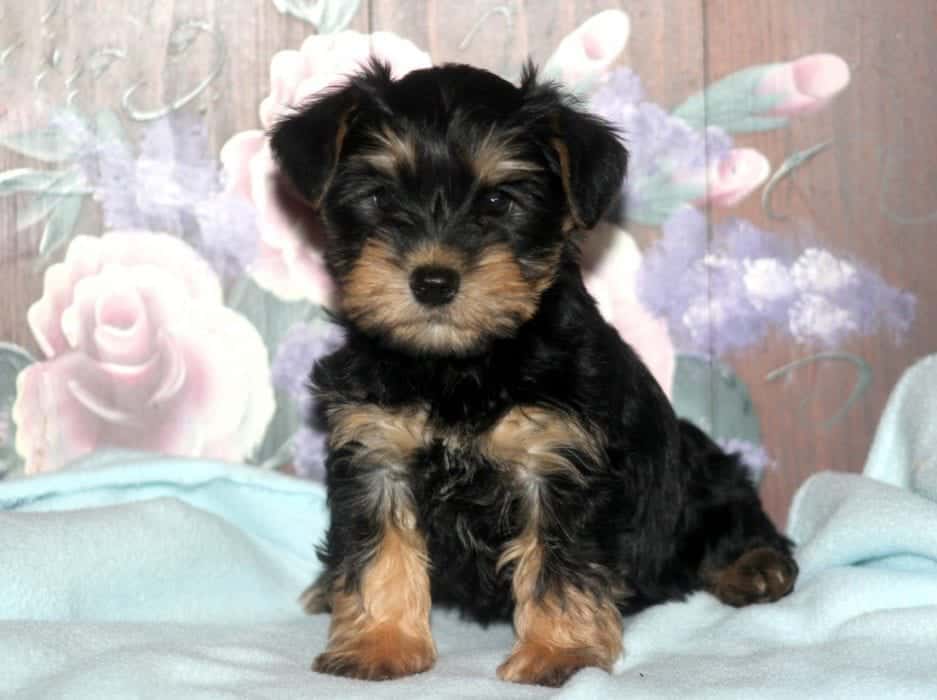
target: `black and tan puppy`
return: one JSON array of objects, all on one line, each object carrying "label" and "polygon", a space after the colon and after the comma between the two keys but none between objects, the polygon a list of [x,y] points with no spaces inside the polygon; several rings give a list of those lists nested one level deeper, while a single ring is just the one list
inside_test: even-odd
[{"label": "black and tan puppy", "polygon": [[678,420],[663,392],[634,352],[601,317],[580,276],[576,235],[593,227],[620,189],[627,155],[613,131],[527,70],[518,88],[486,71],[456,65],[420,70],[394,82],[385,66],[375,65],[282,122],[272,131],[272,148],[293,185],[319,209],[328,233],[326,260],[338,287],[338,319],[348,331],[346,344],[313,368],[313,386],[329,436],[327,485],[332,521],[320,554],[326,571],[305,596],[308,609],[333,613],[328,648],[313,663],[317,671],[369,679],[392,678],[428,670],[437,656],[429,625],[431,603],[455,607],[482,623],[513,619],[518,641],[497,674],[506,681],[558,685],[583,666],[610,669],[622,650],[622,615],[704,588],[732,606],[776,600],[791,590],[797,571],[788,543],[766,518],[744,468],[693,426]]}]

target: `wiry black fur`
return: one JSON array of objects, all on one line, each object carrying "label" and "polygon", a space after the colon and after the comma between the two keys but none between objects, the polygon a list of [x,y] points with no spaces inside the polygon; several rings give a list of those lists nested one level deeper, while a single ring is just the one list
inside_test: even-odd
[{"label": "wiry black fur", "polygon": [[[315,365],[313,380],[322,413],[342,402],[368,402],[384,407],[427,406],[431,424],[479,436],[515,405],[549,406],[603,432],[607,446],[600,464],[574,452],[569,455],[580,468],[582,483],[558,474],[544,483],[544,590],[562,582],[598,594],[624,584],[631,594],[618,602],[624,615],[704,587],[707,574],[726,568],[747,550],[768,546],[790,560],[790,544],[767,519],[744,466],[689,423],[678,420],[662,390],[636,354],[602,318],[582,281],[575,239],[562,229],[572,213],[585,228],[595,224],[618,190],[627,158],[621,144],[602,122],[581,112],[553,86],[538,84],[530,71],[519,89],[483,71],[457,65],[418,71],[395,83],[385,68],[376,66],[281,125],[273,133],[273,149],[299,191],[312,200],[323,194],[322,212],[329,229],[328,265],[337,278],[345,274],[376,229],[402,252],[429,237],[457,247],[471,258],[494,242],[507,243],[520,260],[562,250],[555,280],[540,298],[536,313],[507,335],[481,336],[470,350],[452,354],[415,351],[339,317],[348,332],[345,346]],[[511,570],[494,570],[502,547],[525,527],[516,482],[470,449],[449,449],[438,440],[414,457],[405,477],[429,548],[433,603],[454,606],[481,622],[511,619]],[[353,587],[380,533],[375,514],[361,511],[362,493],[370,483],[345,449],[328,455],[327,482],[333,520],[321,552],[326,583],[339,579]],[[519,133],[524,157],[543,165],[543,171],[504,186],[515,205],[509,216],[491,219],[472,212],[472,179],[451,158],[451,146],[471,144],[493,128]],[[365,147],[368,132],[384,122],[417,135],[424,167],[397,183],[367,170],[344,167],[345,157]],[[560,137],[569,151],[570,197],[564,193],[560,160],[550,140]],[[347,123],[340,158],[334,149],[334,136],[343,118]],[[381,207],[368,195],[380,192]]]}]

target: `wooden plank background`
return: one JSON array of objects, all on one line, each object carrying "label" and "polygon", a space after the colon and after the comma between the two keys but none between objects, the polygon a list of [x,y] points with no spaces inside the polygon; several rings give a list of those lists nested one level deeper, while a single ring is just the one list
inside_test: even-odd
[{"label": "wooden plank background", "polygon": [[[937,276],[934,271],[937,198],[937,131],[930,125],[937,110],[937,85],[928,74],[937,61],[937,3],[927,0],[628,0],[616,3],[604,0],[372,0],[362,3],[349,28],[364,31],[391,31],[411,40],[438,61],[460,61],[510,73],[529,55],[541,63],[564,36],[596,12],[616,6],[630,14],[632,34],[621,60],[639,73],[651,98],[667,108],[723,76],[752,64],[789,60],[813,52],[834,52],[850,64],[853,82],[826,111],[792,121],[789,127],[738,139],[766,154],[775,167],[793,152],[832,138],[832,147],[779,186],[774,203],[790,219],[785,235],[857,258],[878,270],[890,284],[912,291],[919,299],[916,323],[903,346],[880,336],[850,339],[840,350],[865,358],[874,374],[872,387],[842,421],[826,429],[820,426],[848,397],[856,372],[842,364],[814,362],[790,374],[785,382],[766,381],[769,371],[817,351],[777,336],[726,359],[751,389],[767,449],[777,463],[764,480],[763,493],[774,518],[784,520],[792,492],[810,473],[827,468],[859,471],[888,394],[904,367],[937,348]],[[0,111],[0,130],[9,133],[31,127],[29,112],[19,109],[22,95],[44,92],[53,103],[71,97],[85,109],[116,107],[129,86],[144,80],[133,100],[144,109],[166,104],[208,76],[218,61],[221,73],[187,108],[204,115],[216,150],[235,132],[258,127],[257,106],[267,93],[269,60],[276,51],[296,47],[315,27],[280,12],[270,0],[11,0],[0,5],[0,53]],[[33,260],[41,227],[15,234],[15,220],[24,200],[15,196],[0,199],[0,339],[35,348],[25,323],[25,309],[41,294],[41,271]],[[123,56],[96,80],[86,75],[68,84],[67,78],[93,49],[113,48]],[[770,227],[756,195],[732,212]],[[34,163],[0,148],[0,172]],[[101,230],[95,207],[84,206],[80,230]],[[646,246],[657,232],[635,227],[636,238]],[[187,46],[182,27],[201,26]]]}]

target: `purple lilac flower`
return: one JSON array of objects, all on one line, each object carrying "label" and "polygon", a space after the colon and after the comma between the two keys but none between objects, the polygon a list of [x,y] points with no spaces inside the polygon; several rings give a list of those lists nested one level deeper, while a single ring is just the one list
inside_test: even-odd
[{"label": "purple lilac flower", "polygon": [[217,271],[224,277],[235,277],[255,259],[258,251],[257,222],[257,212],[252,203],[237,194],[229,192],[223,192],[206,201],[195,205],[194,211],[200,233],[200,247],[203,254]]},{"label": "purple lilac flower", "polygon": [[140,144],[140,153],[135,163],[137,205],[143,214],[154,218],[180,216],[188,209],[201,202],[205,202],[220,189],[220,166],[207,156],[207,133],[203,124],[184,115],[172,115],[154,122],[145,129]]},{"label": "purple lilac flower", "polygon": [[[344,333],[340,326],[330,322],[320,321],[311,323],[297,323],[289,329],[281,342],[271,367],[272,380],[275,387],[285,392],[297,406],[304,421],[311,416],[314,406],[308,384],[309,374],[316,361],[337,349],[343,341]],[[325,434],[305,424],[297,431],[292,440],[294,464],[297,474],[310,478],[321,479],[324,473]]]},{"label": "purple lilac flower", "polygon": [[773,328],[788,332],[797,341],[831,348],[853,334],[867,335],[885,330],[899,341],[909,329],[914,318],[915,298],[909,293],[891,287],[879,275],[867,267],[839,257],[823,249],[811,247],[796,254],[782,239],[743,220],[728,220],[715,227],[712,240],[707,245],[705,216],[693,208],[681,208],[664,223],[661,238],[646,252],[638,278],[638,295],[650,311],[667,319],[674,342],[680,350],[719,355],[756,344]]},{"label": "purple lilac flower", "polygon": [[778,236],[766,236],[764,231],[745,219],[732,218],[724,222],[720,228],[725,250],[728,255],[735,259],[790,258],[795,251],[788,241]]},{"label": "purple lilac flower", "polygon": [[620,68],[609,73],[592,97],[592,108],[599,114],[621,114],[644,99],[644,88],[639,76],[633,71],[627,68]]},{"label": "purple lilac flower", "polygon": [[[223,191],[221,167],[209,154],[207,132],[202,122],[184,115],[174,115],[153,121],[143,131],[138,155],[125,142],[114,136],[96,138],[86,134],[87,143],[81,150],[78,161],[93,189],[95,199],[100,202],[106,227],[110,229],[163,231],[184,237],[199,249],[219,273],[225,276],[236,275],[253,260],[257,253],[256,217],[253,205],[242,198]],[[68,127],[78,138],[79,128],[73,124]]]},{"label": "purple lilac flower", "polygon": [[293,463],[296,474],[303,477],[320,481],[324,480],[325,473],[326,441],[325,434],[314,430],[308,427],[302,427],[292,438]]},{"label": "purple lilac flower", "polygon": [[117,139],[109,139],[97,144],[94,150],[82,160],[82,165],[94,189],[94,198],[101,204],[105,226],[109,229],[118,230],[129,230],[147,227],[136,205],[135,188],[135,170],[134,159],[129,145]]},{"label": "purple lilac flower", "polygon": [[[702,297],[708,298],[708,280],[696,271],[696,265],[707,253],[707,221],[696,209],[686,207],[679,210],[662,224],[662,235],[652,247],[645,251],[638,273],[637,287],[642,302],[654,315],[670,319],[679,319],[695,299]],[[688,345],[688,338],[682,337],[683,325],[671,322],[671,333],[677,346]],[[672,284],[675,280],[681,283]]]},{"label": "purple lilac flower", "polygon": [[[655,197],[662,198],[663,192],[683,181],[691,181],[692,175],[706,169],[708,163],[718,163],[734,145],[731,136],[722,129],[711,127],[701,131],[691,126],[684,120],[669,113],[657,104],[642,100],[643,92],[638,78],[629,69],[620,69],[613,73],[603,87],[597,91],[591,102],[591,109],[607,120],[620,131],[629,147],[629,173],[624,189],[628,211],[638,218]],[[694,199],[704,193],[701,185],[698,193],[685,192],[684,201]],[[667,193],[669,197],[681,195]]]},{"label": "purple lilac flower", "polygon": [[736,438],[716,440],[722,449],[731,454],[737,454],[746,467],[750,470],[753,478],[756,483],[760,481],[766,469],[774,468],[776,464],[762,445]]},{"label": "purple lilac flower", "polygon": [[337,349],[343,343],[344,333],[341,327],[331,322],[319,321],[311,323],[296,323],[288,330],[280,343],[271,367],[272,381],[274,386],[290,395],[293,400],[299,402],[308,392],[307,381],[311,370],[316,361]]}]

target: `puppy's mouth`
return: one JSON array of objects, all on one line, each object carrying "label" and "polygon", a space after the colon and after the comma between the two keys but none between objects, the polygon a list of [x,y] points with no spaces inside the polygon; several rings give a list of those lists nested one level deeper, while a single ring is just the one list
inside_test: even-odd
[{"label": "puppy's mouth", "polygon": [[465,324],[460,323],[449,314],[442,311],[434,311],[425,314],[420,317],[408,319],[399,323],[399,328],[407,330],[425,330],[429,331],[438,330],[471,331],[471,328]]},{"label": "puppy's mouth", "polygon": [[362,330],[382,337],[398,348],[424,353],[461,355],[482,351],[491,340],[510,336],[537,311],[541,292],[552,281],[553,265],[546,265],[533,276],[526,272],[507,246],[494,244],[475,259],[467,262],[460,252],[438,247],[424,247],[404,258],[383,242],[374,240],[368,243],[353,268],[340,285],[341,306],[346,316]]}]

